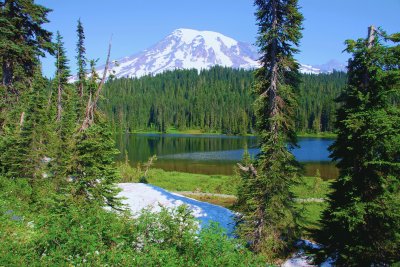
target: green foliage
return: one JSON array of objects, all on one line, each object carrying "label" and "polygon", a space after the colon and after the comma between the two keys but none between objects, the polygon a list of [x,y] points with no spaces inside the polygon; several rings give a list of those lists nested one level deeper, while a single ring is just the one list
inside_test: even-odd
[{"label": "green foliage", "polygon": [[78,40],[77,42],[76,49],[77,55],[76,55],[78,70],[77,77],[78,75],[78,94],[82,97],[84,92],[83,91],[85,83],[86,77],[86,60],[85,56],[86,50],[84,43],[85,38],[84,29],[80,19],[78,20],[77,29]]},{"label": "green foliage", "polygon": [[302,81],[299,89],[297,101],[299,106],[296,110],[296,131],[304,133],[316,133],[333,132],[335,129],[335,113],[340,104],[334,101],[345,86],[347,76],[344,72],[334,72],[330,74],[318,74],[320,75],[304,74],[301,75]]},{"label": "green foliage", "polygon": [[55,64],[56,70],[56,78],[58,85],[64,88],[67,83],[68,83],[68,79],[71,74],[68,65],[68,59],[67,59],[63,41],[63,39],[59,32],[57,31],[56,37],[55,56],[56,60]]},{"label": "green foliage", "polygon": [[[115,146],[109,126],[103,115],[98,111],[94,114],[93,123],[86,128],[79,128],[80,103],[90,99],[97,85],[97,76],[93,75],[87,86],[87,93],[78,98],[75,90],[67,84],[69,73],[61,36],[57,34],[56,57],[57,74],[51,85],[44,79],[36,67],[38,55],[45,51],[50,51],[50,33],[41,28],[49,10],[34,4],[32,0],[22,1],[4,1],[0,3],[1,16],[0,55],[3,65],[1,92],[8,97],[10,92],[19,97],[18,101],[5,101],[1,103],[1,114],[0,154],[0,266],[100,266],[104,265],[119,266],[264,266],[260,258],[256,257],[239,242],[229,238],[219,228],[213,227],[200,231],[197,227],[198,223],[185,206],[172,210],[163,209],[157,214],[144,211],[134,220],[129,212],[123,210],[117,195],[116,181],[120,180],[114,164]],[[11,76],[19,80],[28,79],[32,83],[21,83],[17,87]],[[83,30],[79,22],[78,28],[79,42],[83,42]],[[83,58],[84,49],[78,46],[78,60]],[[145,166],[145,177],[152,161]],[[79,61],[79,69],[83,69],[83,62]],[[24,75],[20,76],[18,70],[24,70]]]},{"label": "green foliage", "polygon": [[347,51],[354,55],[349,63],[349,78],[347,87],[339,99],[344,105],[338,111],[337,120],[338,136],[331,148],[333,157],[337,160],[340,171],[340,175],[333,185],[334,190],[330,197],[329,208],[325,211],[323,219],[324,226],[320,235],[321,241],[328,245],[326,253],[338,253],[338,264],[349,266],[364,266],[388,264],[399,261],[400,227],[400,166],[399,162],[400,154],[400,109],[398,105],[393,105],[391,99],[400,93],[400,71],[399,67],[400,49],[399,44],[387,45],[376,32],[375,39],[371,44],[366,40],[348,41]]},{"label": "green foliage", "polygon": [[[0,177],[0,233],[1,251],[0,265],[11,266],[20,265],[40,266],[85,265],[96,266],[104,264],[130,266],[258,266],[264,266],[262,259],[253,255],[238,241],[227,237],[222,230],[214,225],[197,232],[198,223],[192,216],[186,207],[182,206],[172,210],[164,208],[158,213],[154,213],[144,210],[138,218],[132,219],[129,213],[116,213],[108,211],[96,205],[70,198],[62,202],[54,202],[48,209],[34,210],[24,200],[24,195],[29,196],[29,184],[22,179],[16,180],[11,180]],[[52,198],[51,194],[43,192],[41,198]]]},{"label": "green foliage", "polygon": [[299,237],[298,214],[294,206],[293,194],[289,191],[299,178],[300,167],[294,157],[289,151],[287,145],[296,146],[295,122],[296,94],[300,84],[299,67],[293,57],[301,37],[301,25],[303,17],[298,10],[297,0],[285,1],[280,0],[262,1],[255,0],[255,4],[257,8],[256,15],[259,28],[258,44],[261,54],[261,61],[262,67],[256,71],[256,81],[253,92],[258,96],[255,103],[256,108],[257,128],[261,140],[260,153],[257,157],[256,162],[257,172],[247,185],[246,192],[251,192],[247,197],[247,207],[239,233],[250,241],[252,248],[266,256],[268,260],[273,261],[286,257],[294,241]]},{"label": "green foliage", "polygon": [[[324,199],[332,190],[331,191],[332,180],[323,181],[320,177],[302,177],[299,183],[293,186],[292,185],[291,191],[294,195],[296,198],[305,199],[315,198],[318,199]],[[315,189],[315,183],[319,184],[318,189]]]},{"label": "green foliage", "polygon": [[77,127],[76,123],[77,119],[76,107],[77,103],[76,95],[71,85],[68,84],[68,79],[70,75],[70,70],[68,66],[68,58],[67,60],[62,36],[57,31],[56,40],[56,47],[55,51],[56,63],[55,62],[56,70],[55,78],[53,81],[52,96],[50,104],[53,109],[57,106],[56,125],[56,132],[59,138],[57,145],[57,152],[53,160],[54,164],[53,171],[55,177],[61,187],[65,186],[66,178],[71,172],[73,161],[73,152],[75,141],[72,137],[75,132]]},{"label": "green foliage", "polygon": [[153,77],[148,76],[137,79],[116,79],[107,83],[105,89],[105,95],[109,101],[101,103],[118,130],[123,131],[146,130],[149,129],[164,132],[171,127],[181,130],[199,128],[209,132],[214,131],[233,134],[244,134],[251,131],[251,104],[252,100],[248,90],[251,86],[252,78],[251,72],[242,70],[234,70],[222,67],[215,67],[209,70],[204,70],[199,73],[195,70],[179,70],[167,72]]},{"label": "green foliage", "polygon": [[48,22],[47,15],[51,10],[40,5],[35,4],[33,0],[17,0],[15,1],[2,1],[0,7],[0,24],[2,25],[0,29],[0,55],[2,66],[2,84],[8,87],[8,92],[15,96],[19,94],[17,87],[10,88],[14,82],[22,81],[26,79],[32,78],[38,63],[38,56],[44,56],[45,52],[53,53],[53,47],[51,41],[51,33],[43,28],[43,24]]},{"label": "green foliage", "polygon": [[[237,188],[237,199],[236,208],[241,211],[248,212],[252,210],[254,204],[251,199],[252,194],[252,190],[251,185],[255,182],[251,180],[255,178],[251,172],[246,172],[237,170],[237,174],[240,178]],[[249,167],[254,161],[250,156],[249,152],[247,147],[245,147],[242,159],[240,164],[243,166]]]},{"label": "green foliage", "polygon": [[76,138],[75,152],[76,158],[71,176],[74,194],[78,196],[83,196],[87,201],[91,201],[101,205],[108,205],[112,207],[118,208],[119,202],[116,197],[118,191],[115,184],[119,179],[114,163],[114,158],[117,153],[115,147],[111,132],[107,123],[102,116],[98,114],[97,122],[84,131],[79,132]]},{"label": "green foliage", "polygon": [[[150,169],[146,179],[148,183],[161,187],[170,191],[185,191],[196,192],[215,193],[230,194],[234,195],[236,192],[236,188],[237,181],[234,177],[221,175],[208,175],[188,173],[178,172],[169,172],[159,169]],[[142,176],[143,172],[140,164],[135,168],[125,164],[120,164],[118,168],[121,175],[121,182],[139,182],[139,180]]]},{"label": "green foliage", "polygon": [[49,168],[46,158],[50,158],[54,155],[55,151],[54,143],[56,138],[54,131],[54,126],[50,123],[52,119],[49,113],[49,109],[47,105],[48,97],[47,85],[44,79],[40,78],[36,78],[31,89],[27,92],[26,97],[25,108],[21,114],[20,122],[18,125],[12,124],[8,125],[1,137],[2,141],[0,147],[1,152],[1,157],[2,174],[7,177],[12,178],[28,178],[33,182],[37,179],[42,179],[49,175]]},{"label": "green foliage", "polygon": [[[157,75],[129,79],[125,78],[109,80],[106,84],[103,92],[107,100],[100,103],[116,131],[123,132],[135,132],[152,131],[174,133],[174,131],[184,132],[189,130],[198,129],[197,133],[205,132],[233,134],[241,134],[254,133],[255,125],[254,109],[252,105],[255,99],[251,92],[254,76],[252,71],[230,69],[217,66],[199,73],[195,70],[176,70]],[[330,74],[317,75],[307,74],[301,75],[301,83],[299,89],[299,104],[296,108],[296,130],[300,132],[322,132],[334,130],[334,111],[337,105],[334,100],[340,93],[345,84],[346,76],[343,72],[334,72]]]}]

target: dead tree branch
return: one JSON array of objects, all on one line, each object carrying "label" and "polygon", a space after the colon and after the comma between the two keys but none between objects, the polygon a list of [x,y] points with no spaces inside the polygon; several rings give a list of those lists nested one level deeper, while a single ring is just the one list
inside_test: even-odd
[{"label": "dead tree branch", "polygon": [[248,166],[244,166],[239,163],[237,163],[238,166],[241,171],[246,172],[250,172],[252,176],[256,177],[257,175],[257,171],[253,165],[251,164]]},{"label": "dead tree branch", "polygon": [[99,84],[95,93],[94,99],[92,100],[91,96],[90,96],[87,104],[85,113],[85,117],[81,126],[80,131],[83,131],[93,124],[94,119],[94,115],[102,88],[104,84],[106,79],[109,66],[110,57],[112,41],[110,40],[108,51],[107,58],[102,78]]}]

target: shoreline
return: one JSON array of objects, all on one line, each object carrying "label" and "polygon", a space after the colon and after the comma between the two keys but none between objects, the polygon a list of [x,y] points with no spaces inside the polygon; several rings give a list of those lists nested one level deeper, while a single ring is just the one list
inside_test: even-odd
[{"label": "shoreline", "polygon": [[[246,137],[256,137],[256,134],[247,134],[243,135],[239,134],[227,134],[219,132],[204,132],[199,129],[178,130],[172,129],[165,132],[146,130],[136,130],[131,132],[117,131],[113,132],[116,134],[145,134],[168,135],[174,135],[172,134],[181,135],[196,135],[200,136],[205,135],[213,135],[217,136],[219,135],[223,136]],[[300,132],[296,134],[298,138],[306,138],[335,139],[337,136],[337,134],[332,132],[310,133],[306,133]]]}]

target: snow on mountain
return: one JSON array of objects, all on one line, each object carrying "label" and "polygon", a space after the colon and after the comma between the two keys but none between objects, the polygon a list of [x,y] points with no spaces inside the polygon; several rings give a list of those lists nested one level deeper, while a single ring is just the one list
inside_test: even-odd
[{"label": "snow on mountain", "polygon": [[342,71],[346,72],[347,71],[347,67],[346,64],[344,64],[336,60],[330,60],[330,61],[324,64],[320,65],[317,65],[314,67],[320,69],[321,72],[326,73],[330,73],[334,71],[334,70],[338,71]]},{"label": "snow on mountain", "polygon": [[[208,31],[200,31],[188,29],[177,29],[158,43],[142,52],[135,55],[123,58],[111,64],[111,71],[117,78],[124,77],[140,77],[146,75],[154,75],[168,70],[181,69],[207,69],[213,66],[218,65],[235,68],[241,68],[248,69],[257,68],[259,64],[257,61],[258,56],[256,51],[251,45],[240,42],[216,32]],[[102,67],[98,69],[102,73]]]},{"label": "snow on mountain", "polygon": [[316,68],[310,65],[300,64],[300,71],[301,73],[314,74],[319,74],[323,72],[318,68]]},{"label": "snow on mountain", "polygon": [[[140,53],[113,61],[110,65],[109,74],[113,74],[116,78],[127,77],[140,77],[146,75],[154,75],[168,70],[181,69],[208,69],[216,65],[235,68],[252,69],[257,69],[260,65],[258,61],[259,55],[256,48],[252,45],[243,42],[237,41],[220,33],[209,31],[202,31],[181,28],[174,31],[156,44]],[[317,74],[327,72],[331,72],[333,68],[340,69],[344,69],[342,64],[332,61],[324,65],[320,65],[319,67],[301,64],[300,71],[303,73],[308,73]],[[101,77],[104,67],[104,65],[96,69]],[[76,80],[72,77],[71,81]]]}]

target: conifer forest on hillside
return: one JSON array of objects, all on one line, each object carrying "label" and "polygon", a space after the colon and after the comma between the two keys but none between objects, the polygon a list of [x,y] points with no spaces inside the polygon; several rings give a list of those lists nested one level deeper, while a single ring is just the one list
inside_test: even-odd
[{"label": "conifer forest on hillside", "polygon": [[[297,0],[255,0],[249,4],[253,9],[257,32],[256,41],[258,60],[250,57],[251,47],[211,31],[203,31],[205,37],[193,36],[194,48],[186,43],[179,49],[190,47],[197,56],[205,54],[196,48],[217,35],[218,51],[201,61],[214,60],[220,52],[233,57],[235,62],[258,65],[247,69],[219,64],[200,69],[179,68],[139,77],[115,77],[115,70],[120,67],[112,57],[114,47],[121,39],[111,38],[104,53],[105,63],[100,69],[88,48],[95,42],[90,20],[100,15],[95,12],[81,16],[62,9],[64,18],[54,15],[44,0],[0,0],[0,266],[357,266],[400,266],[400,32],[387,32],[381,27],[365,25],[368,35],[358,36],[348,29],[350,39],[341,41],[349,58],[346,72],[304,73],[297,57],[302,49],[302,40],[307,38],[304,20],[313,17],[302,9],[311,3]],[[317,135],[330,134],[329,154],[339,173],[337,179],[323,180],[318,168],[314,175],[305,174],[304,165],[292,152],[297,147],[299,134]],[[202,164],[201,157],[208,156],[208,167],[217,163],[216,151],[226,154],[239,153],[242,158],[232,166],[232,175],[173,172],[155,168],[158,157],[169,156],[169,165],[181,158],[196,155],[200,158],[185,163],[188,170]],[[150,138],[142,145],[148,154],[155,146],[173,149],[178,142],[183,150],[173,155],[153,155],[145,162],[130,162],[128,150],[116,150],[116,134],[122,134],[126,139],[141,132],[159,138],[170,137],[167,146],[158,145]],[[214,144],[177,139],[186,131],[195,131],[187,138],[214,137]],[[229,142],[239,146],[244,138],[252,138],[253,147],[224,148]],[[200,31],[179,29],[168,37],[176,44],[181,35]],[[52,20],[63,24],[74,16],[74,22],[52,32]],[[108,6],[109,15],[101,14],[101,20],[112,25],[113,9]],[[52,76],[45,74],[48,70],[44,57],[54,60]],[[72,38],[75,44],[72,57],[67,48]],[[145,5],[135,4],[147,16],[156,17],[144,10]],[[78,3],[83,11],[86,4],[100,5],[92,1]],[[123,8],[133,3],[114,1]],[[145,64],[146,50],[137,64]],[[182,66],[192,60],[174,60]],[[73,39],[66,28],[75,27]],[[96,25],[105,36],[108,28]],[[129,25],[133,18],[122,18]],[[153,32],[143,23],[148,35]],[[187,144],[193,151],[183,151]],[[159,21],[158,28],[168,21]],[[247,52],[245,59],[237,58]],[[49,6],[61,3],[48,2]]]}]

